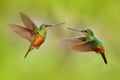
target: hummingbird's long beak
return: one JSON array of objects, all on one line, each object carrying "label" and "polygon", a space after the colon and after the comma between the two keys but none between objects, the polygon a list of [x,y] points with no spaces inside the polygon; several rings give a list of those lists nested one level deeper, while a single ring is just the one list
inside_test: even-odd
[{"label": "hummingbird's long beak", "polygon": [[87,36],[86,30],[81,30],[70,28],[66,28],[68,29],[76,31],[81,32],[86,36]]},{"label": "hummingbird's long beak", "polygon": [[64,22],[56,24],[45,25],[47,26],[45,27],[52,27],[64,24],[66,23]]},{"label": "hummingbird's long beak", "polygon": [[67,29],[76,31],[81,32],[83,31],[80,30],[71,28],[67,28]]}]

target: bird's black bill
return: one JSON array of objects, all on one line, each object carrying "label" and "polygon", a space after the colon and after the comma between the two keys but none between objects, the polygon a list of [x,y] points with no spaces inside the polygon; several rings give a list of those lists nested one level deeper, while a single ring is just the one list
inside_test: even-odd
[{"label": "bird's black bill", "polygon": [[80,30],[71,28],[67,28],[67,29],[76,31],[81,32],[83,31]]},{"label": "bird's black bill", "polygon": [[48,25],[45,26],[47,27],[51,27],[61,25],[66,23],[64,22],[61,23]]}]

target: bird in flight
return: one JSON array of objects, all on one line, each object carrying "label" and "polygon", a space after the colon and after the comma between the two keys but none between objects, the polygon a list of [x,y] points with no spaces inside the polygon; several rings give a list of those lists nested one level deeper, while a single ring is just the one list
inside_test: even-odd
[{"label": "bird in flight", "polygon": [[51,27],[63,24],[65,23],[63,22],[64,23],[54,24],[49,25],[45,24],[41,24],[38,28],[31,19],[23,13],[20,13],[20,17],[24,25],[24,26],[13,24],[9,24],[10,28],[20,36],[23,38],[28,40],[29,42],[30,40],[30,45],[27,52],[26,53],[24,57],[25,58],[26,58],[29,52],[35,48],[37,48],[37,50],[44,41],[45,41],[47,32],[49,27]]},{"label": "bird in flight", "polygon": [[94,32],[90,29],[81,30],[70,28],[67,29],[76,31],[81,32],[84,34],[84,37],[74,37],[66,38],[62,40],[58,41],[58,44],[64,47],[75,50],[80,51],[86,52],[93,51],[101,55],[105,63],[106,64],[107,64],[107,60],[105,55],[105,51],[102,43],[95,37]]}]

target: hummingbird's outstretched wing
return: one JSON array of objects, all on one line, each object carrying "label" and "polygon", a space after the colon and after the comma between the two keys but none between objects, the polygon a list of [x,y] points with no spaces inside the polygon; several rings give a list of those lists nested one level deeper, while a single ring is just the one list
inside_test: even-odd
[{"label": "hummingbird's outstretched wing", "polygon": [[27,17],[24,13],[20,13],[20,15],[21,19],[25,26],[26,27],[34,31],[36,28],[37,30],[37,26],[33,23],[31,19]]},{"label": "hummingbird's outstretched wing", "polygon": [[24,38],[32,42],[33,40],[34,42],[34,39],[33,34],[34,34],[32,30],[25,28],[19,25],[11,24],[9,24],[10,28],[19,35]]},{"label": "hummingbird's outstretched wing", "polygon": [[66,47],[74,50],[81,51],[93,51],[93,44],[88,42],[87,44],[86,40],[86,37],[70,37],[72,38],[68,38],[58,41],[58,44],[64,47]]}]

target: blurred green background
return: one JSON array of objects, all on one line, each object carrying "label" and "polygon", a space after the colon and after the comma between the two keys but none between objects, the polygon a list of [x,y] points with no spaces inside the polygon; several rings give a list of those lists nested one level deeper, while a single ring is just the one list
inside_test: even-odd
[{"label": "blurred green background", "polygon": [[[120,42],[119,44],[120,38],[120,0],[1,0],[0,3],[0,80],[120,80],[120,50],[119,52],[120,46]],[[28,40],[23,39],[16,34],[9,28],[8,24],[11,23],[19,24],[23,25],[21,21],[19,16],[19,12],[22,12],[26,14],[38,25],[42,23],[52,24],[54,23],[65,22],[67,23],[59,27],[51,28],[48,32],[47,39],[43,45],[38,49],[40,50],[32,50],[26,59],[23,58],[28,48],[29,44]],[[71,31],[66,29],[67,27],[84,28],[88,28],[93,29],[96,35],[101,41],[104,45],[106,50],[106,54],[108,62],[108,65],[105,65],[100,55],[96,54],[93,52],[86,53],[74,51],[72,50],[66,49],[58,45],[57,46],[56,40],[57,41],[66,37],[76,36],[80,36],[81,34],[77,32]]]}]

